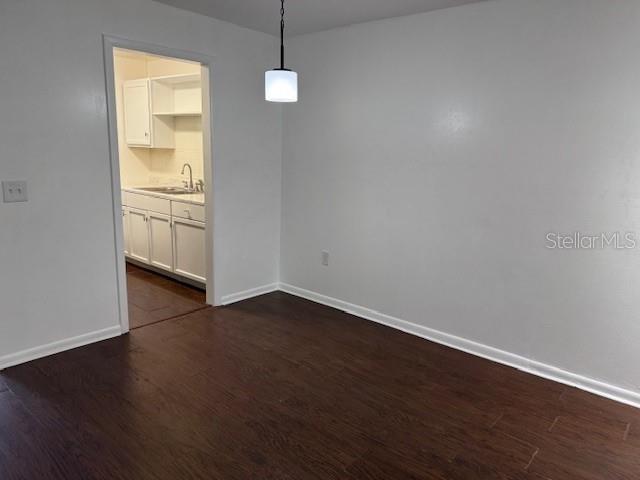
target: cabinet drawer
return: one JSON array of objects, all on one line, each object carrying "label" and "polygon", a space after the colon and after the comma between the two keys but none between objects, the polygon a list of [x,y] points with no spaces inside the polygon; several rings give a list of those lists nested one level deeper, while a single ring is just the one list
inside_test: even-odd
[{"label": "cabinet drawer", "polygon": [[204,206],[187,203],[182,202],[172,201],[172,214],[174,217],[178,217],[197,221],[201,222],[205,222],[205,217]]},{"label": "cabinet drawer", "polygon": [[127,193],[127,206],[168,215],[171,213],[170,200],[151,196],[128,192]]}]

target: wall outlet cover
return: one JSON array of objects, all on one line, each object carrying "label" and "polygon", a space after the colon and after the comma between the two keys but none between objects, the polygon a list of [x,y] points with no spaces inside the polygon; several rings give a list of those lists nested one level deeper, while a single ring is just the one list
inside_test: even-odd
[{"label": "wall outlet cover", "polygon": [[26,181],[2,181],[3,200],[5,203],[22,202],[27,202],[27,185]]},{"label": "wall outlet cover", "polygon": [[329,264],[329,252],[327,251],[322,251],[321,259],[323,267],[324,266],[328,266]]}]

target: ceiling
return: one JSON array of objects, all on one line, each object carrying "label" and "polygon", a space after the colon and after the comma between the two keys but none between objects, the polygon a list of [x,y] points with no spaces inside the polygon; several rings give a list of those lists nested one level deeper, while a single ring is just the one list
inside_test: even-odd
[{"label": "ceiling", "polygon": [[[286,35],[291,36],[325,30],[347,25],[392,17],[407,15],[472,3],[485,0],[294,0],[285,2],[286,14]],[[280,0],[155,0],[163,3],[209,16],[249,28],[279,36],[280,10]]]}]

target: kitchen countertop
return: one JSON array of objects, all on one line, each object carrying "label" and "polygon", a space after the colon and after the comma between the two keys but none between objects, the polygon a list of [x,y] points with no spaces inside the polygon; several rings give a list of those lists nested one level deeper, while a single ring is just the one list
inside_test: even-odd
[{"label": "kitchen countertop", "polygon": [[188,194],[172,194],[155,192],[140,190],[140,188],[130,187],[123,187],[122,190],[128,192],[161,198],[170,200],[177,201],[199,205],[205,205],[205,196],[203,192],[194,193]]}]

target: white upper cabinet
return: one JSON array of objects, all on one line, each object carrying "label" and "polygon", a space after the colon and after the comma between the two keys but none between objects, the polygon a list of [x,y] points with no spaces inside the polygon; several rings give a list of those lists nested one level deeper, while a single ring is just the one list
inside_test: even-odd
[{"label": "white upper cabinet", "polygon": [[149,83],[148,79],[128,81],[124,83],[123,92],[125,134],[126,144],[133,146],[151,146],[151,125],[150,106]]},{"label": "white upper cabinet", "polygon": [[125,132],[126,144],[132,147],[159,148],[169,149],[175,148],[175,118],[183,116],[200,116],[202,112],[202,97],[201,78],[199,74],[190,74],[125,81],[123,87],[123,97]]},{"label": "white upper cabinet", "polygon": [[202,99],[201,78],[199,74],[192,74],[188,75],[176,75],[164,77],[157,77],[150,80],[153,107],[152,112],[154,116],[167,116],[171,117],[182,116],[198,116],[202,114]]}]

